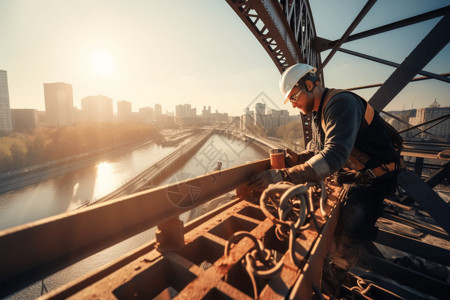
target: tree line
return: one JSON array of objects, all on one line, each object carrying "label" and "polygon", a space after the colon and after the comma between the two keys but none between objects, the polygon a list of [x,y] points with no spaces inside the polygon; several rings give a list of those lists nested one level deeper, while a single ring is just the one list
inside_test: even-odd
[{"label": "tree line", "polygon": [[70,126],[55,128],[37,128],[29,133],[14,132],[7,136],[0,137],[0,172],[6,172],[61,159],[122,144],[130,141],[148,138],[156,139],[160,139],[159,130],[154,125],[134,124],[110,124],[89,124]]}]

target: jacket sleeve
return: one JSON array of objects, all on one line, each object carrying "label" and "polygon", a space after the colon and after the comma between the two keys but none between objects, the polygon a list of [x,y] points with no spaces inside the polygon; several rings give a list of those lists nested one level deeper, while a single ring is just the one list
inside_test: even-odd
[{"label": "jacket sleeve", "polygon": [[323,116],[325,123],[324,133],[325,131],[324,149],[307,161],[307,162],[314,170],[319,178],[323,179],[342,168],[348,159],[354,145],[365,110],[362,101],[355,96],[349,93],[341,93],[332,98],[327,104],[324,110]]}]

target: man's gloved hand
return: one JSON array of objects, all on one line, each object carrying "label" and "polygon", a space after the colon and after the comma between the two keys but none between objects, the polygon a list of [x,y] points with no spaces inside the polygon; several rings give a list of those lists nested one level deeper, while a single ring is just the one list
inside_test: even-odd
[{"label": "man's gloved hand", "polygon": [[287,166],[290,167],[294,166],[298,164],[298,154],[291,150],[292,149],[286,148],[286,154],[285,161]]},{"label": "man's gloved hand", "polygon": [[251,177],[250,180],[249,186],[252,190],[257,191],[263,191],[270,184],[279,182],[284,181],[281,171],[282,170],[274,169],[270,169],[257,174]]},{"label": "man's gloved hand", "polygon": [[307,163],[303,163],[287,169],[286,170],[290,181],[295,184],[301,184],[307,182],[318,182],[323,179],[321,179],[313,168]]},{"label": "man's gloved hand", "polygon": [[291,150],[292,149],[287,148],[286,151],[286,156],[285,160],[288,167],[291,167],[304,163],[312,157],[314,156],[314,151],[312,150],[305,150],[301,152],[298,154]]}]

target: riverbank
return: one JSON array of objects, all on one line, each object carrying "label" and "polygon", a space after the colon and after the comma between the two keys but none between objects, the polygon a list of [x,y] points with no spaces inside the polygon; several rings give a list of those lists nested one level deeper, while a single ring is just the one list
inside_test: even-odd
[{"label": "riverbank", "polygon": [[210,130],[197,136],[192,137],[192,135],[183,137],[185,143],[179,147],[174,151],[150,167],[139,174],[116,190],[95,202],[98,203],[124,195],[130,194],[142,190],[142,188],[149,185],[153,186],[159,182],[171,172],[175,171],[179,166],[179,164],[186,161],[191,158],[194,153],[213,135],[214,130]]},{"label": "riverbank", "polygon": [[[122,144],[104,148],[63,159],[29,167],[11,172],[0,174],[0,194],[1,194],[52,178],[99,162],[134,150],[152,143],[161,143],[153,137],[148,138],[130,141]],[[186,131],[182,132],[176,132],[169,135],[171,136],[176,136],[186,134]]]}]

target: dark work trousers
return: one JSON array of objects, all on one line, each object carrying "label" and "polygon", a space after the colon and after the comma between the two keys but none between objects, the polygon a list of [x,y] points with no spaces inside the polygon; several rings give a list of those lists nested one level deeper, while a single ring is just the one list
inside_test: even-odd
[{"label": "dark work trousers", "polygon": [[373,226],[380,215],[382,211],[382,203],[386,196],[395,192],[397,184],[397,176],[396,172],[390,172],[378,178],[372,179],[370,183],[354,183],[350,185],[345,199],[341,206],[341,210],[330,251],[328,255],[328,262],[325,262],[323,272],[324,280],[332,278],[335,283],[335,288],[338,288],[349,269],[355,265],[358,259],[361,246],[366,238],[370,238],[373,231]]}]

